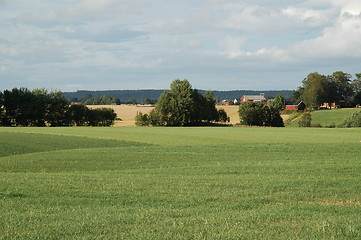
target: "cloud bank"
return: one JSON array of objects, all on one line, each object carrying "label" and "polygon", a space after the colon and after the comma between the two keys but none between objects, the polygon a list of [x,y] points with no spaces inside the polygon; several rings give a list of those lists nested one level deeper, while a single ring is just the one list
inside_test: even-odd
[{"label": "cloud bank", "polygon": [[91,0],[76,1],[72,0],[52,1],[18,1],[2,0],[0,4],[0,23],[2,27],[0,34],[0,69],[1,89],[24,86],[30,88],[43,87],[68,91],[79,89],[152,89],[167,88],[170,82],[176,78],[189,79],[195,88],[224,90],[233,89],[295,89],[309,72],[318,71],[326,75],[339,70],[353,74],[361,72],[361,2],[357,0],[311,0],[275,1],[255,0],[251,1],[195,0],[176,1],[144,0],[105,0],[101,1]]}]

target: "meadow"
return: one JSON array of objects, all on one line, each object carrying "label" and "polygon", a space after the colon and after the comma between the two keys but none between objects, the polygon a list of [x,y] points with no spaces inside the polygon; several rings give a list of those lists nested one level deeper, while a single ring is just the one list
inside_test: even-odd
[{"label": "meadow", "polygon": [[202,128],[80,127],[58,128],[0,128],[0,239],[361,239],[361,129],[292,128],[206,127]]},{"label": "meadow", "polygon": [[[339,108],[341,109],[322,110],[312,111],[311,114],[312,120],[312,124],[319,125],[323,127],[337,126],[341,124],[346,118],[350,117],[356,112],[361,111],[361,109],[359,108]],[[298,127],[298,119],[297,119],[287,126],[289,127]]]}]

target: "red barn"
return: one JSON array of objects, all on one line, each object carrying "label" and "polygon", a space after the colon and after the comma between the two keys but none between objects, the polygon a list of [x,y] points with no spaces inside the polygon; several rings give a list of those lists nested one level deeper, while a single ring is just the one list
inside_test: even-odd
[{"label": "red barn", "polygon": [[283,110],[297,111],[298,109],[298,105],[285,105]]},{"label": "red barn", "polygon": [[298,105],[285,105],[283,109],[284,110],[288,110],[293,111],[302,110],[302,111],[306,109],[306,105],[301,101]]},{"label": "red barn", "polygon": [[233,102],[228,100],[222,100],[222,105],[229,105],[233,104]]},{"label": "red barn", "polygon": [[267,101],[263,94],[259,95],[246,95],[242,96],[241,101],[242,102],[248,102],[246,101],[255,102],[262,102],[263,104],[267,104]]}]

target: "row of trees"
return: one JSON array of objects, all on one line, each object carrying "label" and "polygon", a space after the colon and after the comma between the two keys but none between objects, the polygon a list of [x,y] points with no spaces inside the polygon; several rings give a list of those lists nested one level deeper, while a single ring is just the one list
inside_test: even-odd
[{"label": "row of trees", "polygon": [[83,99],[79,100],[78,98],[70,98],[71,102],[80,102],[85,105],[112,105],[129,104],[133,104],[133,105],[141,103],[142,104],[155,104],[157,101],[157,99],[146,98],[139,102],[135,98],[131,98],[127,100],[122,101],[118,98],[107,95],[103,95],[98,97],[94,97],[90,94],[86,94]]},{"label": "row of trees", "polygon": [[337,71],[330,75],[326,76],[320,74],[316,72],[308,74],[308,76],[302,81],[302,85],[293,93],[293,98],[296,102],[303,101],[309,108],[314,109],[318,109],[322,104],[327,103],[330,108],[332,104],[345,107],[359,105],[361,104],[361,73],[355,74],[356,78],[351,81],[352,75],[341,71]]},{"label": "row of trees", "polygon": [[149,125],[156,126],[186,126],[205,125],[217,122],[225,122],[229,121],[229,118],[224,110],[217,110],[215,106],[215,102],[212,91],[206,91],[204,95],[200,94],[197,90],[194,90],[188,80],[180,80],[178,79],[171,82],[170,89],[163,92],[157,102],[154,109],[148,114],[138,113],[136,117],[136,124],[139,126],[145,126]]},{"label": "row of trees", "polygon": [[[219,122],[229,122],[229,118],[223,109],[217,110],[215,106],[216,102],[212,91],[206,91],[202,96],[197,90],[193,90],[191,84],[186,80],[175,80],[171,83],[169,91],[164,91],[161,95],[154,109],[148,114],[138,113],[136,117],[136,125],[141,126],[189,126],[213,124]],[[280,115],[285,100],[282,96],[278,96],[266,105],[259,102],[246,102],[240,105],[239,110],[239,115],[241,120],[241,124],[255,126],[264,126],[283,127],[284,123]]]},{"label": "row of trees", "polygon": [[70,105],[67,99],[65,99],[60,91],[52,91],[50,92],[45,89],[38,89],[30,90],[26,88],[16,88],[0,92],[0,125],[3,126],[65,126],[111,126],[116,118],[115,110],[106,108],[92,110],[83,105]]},{"label": "row of trees", "polygon": [[84,100],[81,103],[85,105],[120,105],[121,103],[119,99],[115,97],[111,97],[107,95],[103,95],[105,96],[102,96],[95,98],[92,97]]}]

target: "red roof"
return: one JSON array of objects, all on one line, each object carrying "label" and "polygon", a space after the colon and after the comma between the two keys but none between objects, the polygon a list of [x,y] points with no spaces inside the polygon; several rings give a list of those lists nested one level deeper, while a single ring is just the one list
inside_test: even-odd
[{"label": "red roof", "polygon": [[286,105],[285,107],[284,105],[284,110],[298,110],[298,105]]}]

